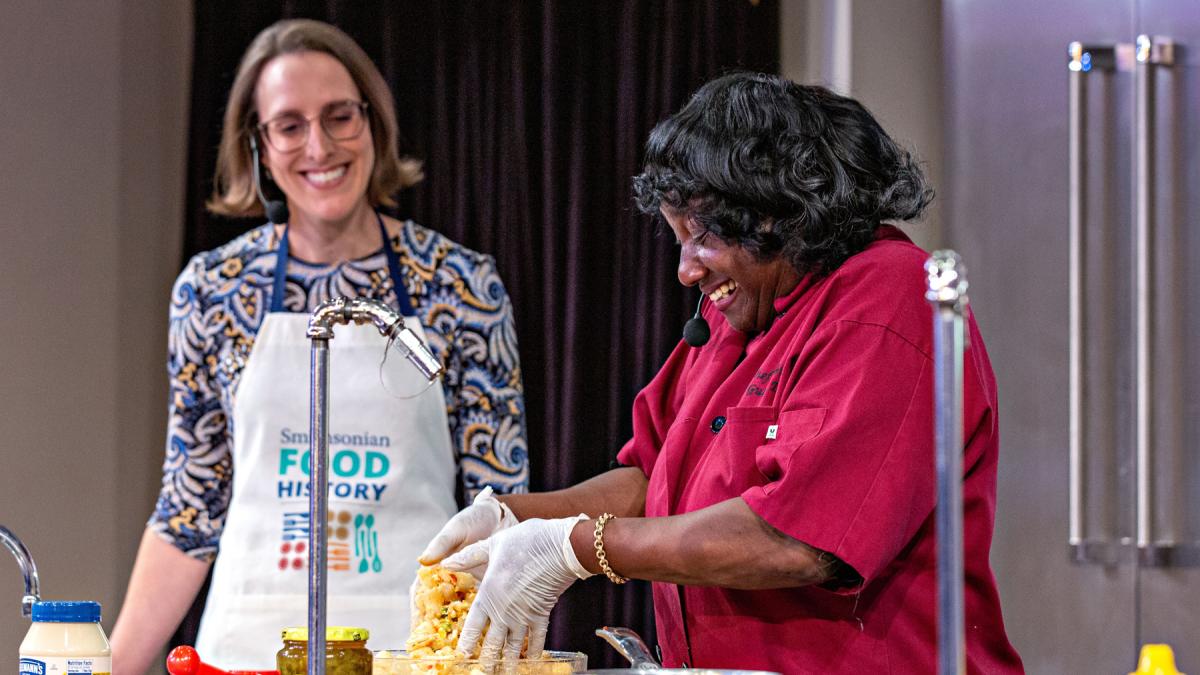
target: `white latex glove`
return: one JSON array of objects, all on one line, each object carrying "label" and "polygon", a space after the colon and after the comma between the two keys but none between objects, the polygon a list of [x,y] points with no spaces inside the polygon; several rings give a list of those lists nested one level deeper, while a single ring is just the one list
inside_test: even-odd
[{"label": "white latex glove", "polygon": [[548,628],[548,618],[559,597],[576,580],[593,576],[580,563],[570,543],[571,531],[579,521],[589,518],[582,514],[576,517],[550,520],[528,519],[487,539],[473,544],[442,561],[443,567],[453,570],[465,570],[487,563],[488,570],[463,625],[456,649],[465,656],[472,655],[486,627],[480,658],[519,658],[524,640],[528,636],[528,656],[535,657],[542,653]]},{"label": "white latex glove", "polygon": [[[423,565],[432,565],[465,546],[486,538],[499,531],[516,525],[519,521],[510,509],[496,499],[491,486],[487,486],[475,498],[471,504],[454,515],[428,544],[417,560]],[[416,604],[416,597],[420,582],[419,577],[415,577],[409,589],[410,611],[410,634],[421,622],[421,613]],[[486,570],[486,564],[479,567],[460,571],[468,571],[478,578],[482,578]]]},{"label": "white latex glove", "polygon": [[519,522],[511,510],[496,499],[490,485],[478,494],[471,504],[454,515],[428,544],[417,560],[423,565],[432,565],[465,546],[484,539]]}]

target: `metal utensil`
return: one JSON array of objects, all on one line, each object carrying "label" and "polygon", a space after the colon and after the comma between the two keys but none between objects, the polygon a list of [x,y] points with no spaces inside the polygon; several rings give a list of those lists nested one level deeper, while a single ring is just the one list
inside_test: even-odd
[{"label": "metal utensil", "polygon": [[781,675],[766,671],[726,670],[722,669],[665,669],[661,667],[642,638],[634,631],[625,627],[605,627],[595,630],[596,635],[604,639],[632,664],[629,669],[601,669],[584,671],[596,675],[628,675],[632,673],[686,673],[690,675]]},{"label": "metal utensil", "polygon": [[595,634],[605,640],[625,658],[631,663],[631,669],[640,670],[661,670],[661,667],[642,638],[634,631],[626,627],[611,627],[605,626],[596,630]]}]

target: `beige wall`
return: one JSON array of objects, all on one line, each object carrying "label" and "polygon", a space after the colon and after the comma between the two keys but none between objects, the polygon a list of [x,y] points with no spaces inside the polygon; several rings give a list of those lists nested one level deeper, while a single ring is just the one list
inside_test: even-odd
[{"label": "beige wall", "polygon": [[[941,0],[782,0],[781,57],[783,75],[793,80],[828,85],[859,100],[875,114],[884,128],[898,141],[916,152],[936,190],[942,186],[942,129]],[[923,220],[903,226],[919,245],[931,250],[942,244],[941,200],[937,198]]]},{"label": "beige wall", "polygon": [[[49,599],[94,599],[103,603],[105,628],[111,630],[144,521],[152,508],[163,450],[166,380],[164,372],[166,311],[171,281],[179,266],[191,39],[190,3],[180,0],[8,0],[0,4],[0,120],[0,317],[0,521],[24,539],[39,566],[43,596]],[[0,672],[11,672],[28,622],[19,617],[20,577],[7,551],[0,553],[0,660]]]}]

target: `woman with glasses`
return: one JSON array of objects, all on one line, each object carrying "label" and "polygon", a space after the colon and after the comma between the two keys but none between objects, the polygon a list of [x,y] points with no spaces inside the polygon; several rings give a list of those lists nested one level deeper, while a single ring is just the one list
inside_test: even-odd
[{"label": "woman with glasses", "polygon": [[408,585],[414,577],[417,554],[457,508],[456,493],[466,499],[527,490],[528,474],[524,411],[512,309],[491,257],[473,252],[418,224],[385,217],[378,208],[394,205],[392,194],[422,179],[419,162],[399,156],[393,99],[380,73],[357,44],[333,26],[296,19],[275,24],[258,35],[242,59],[227,103],[211,211],[238,217],[268,215],[272,221],[188,262],[171,295],[169,429],[162,490],[143,537],[113,641],[115,672],[136,675],[150,667],[213,567],[212,583],[196,646],[204,660],[231,669],[272,669],[281,627],[306,625],[307,603],[309,348],[305,325],[312,309],[333,296],[377,298],[401,312],[447,369],[441,386],[426,386],[402,358],[382,363],[385,341],[373,327],[343,326],[331,342],[330,483],[328,523],[329,589],[328,624],[368,626],[378,647],[402,646],[408,630]]}]

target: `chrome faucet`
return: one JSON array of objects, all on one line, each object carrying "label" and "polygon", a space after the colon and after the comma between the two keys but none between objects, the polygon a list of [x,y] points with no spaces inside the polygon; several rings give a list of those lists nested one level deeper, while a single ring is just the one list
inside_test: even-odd
[{"label": "chrome faucet", "polygon": [[333,326],[352,323],[359,324],[372,323],[389,341],[389,347],[398,348],[428,382],[432,383],[444,372],[441,364],[429,351],[414,332],[406,327],[402,315],[376,300],[340,297],[324,302],[315,309],[309,319],[307,335],[312,340],[310,395],[310,437],[311,445],[310,466],[309,515],[308,644],[308,675],[325,675],[327,585],[327,532],[324,523],[328,508],[328,424],[329,340],[334,338]]},{"label": "chrome faucet", "polygon": [[25,593],[22,599],[22,616],[31,617],[33,603],[40,601],[39,577],[34,561],[28,550],[18,537],[7,528],[0,524],[0,540],[16,559],[24,578]]}]

